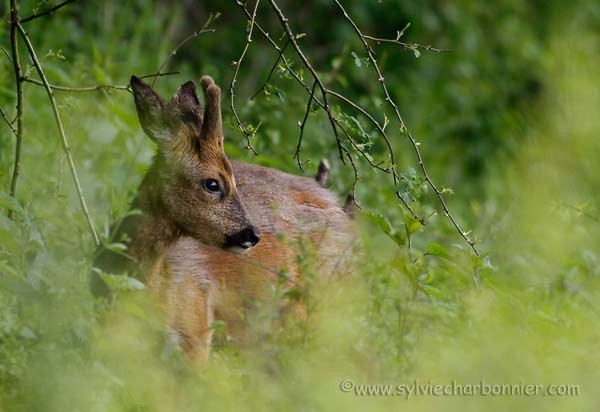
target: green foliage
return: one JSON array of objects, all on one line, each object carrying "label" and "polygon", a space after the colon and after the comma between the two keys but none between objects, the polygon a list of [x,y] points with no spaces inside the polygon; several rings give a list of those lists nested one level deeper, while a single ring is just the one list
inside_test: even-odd
[{"label": "green foliage", "polygon": [[[44,89],[25,83],[25,135],[23,165],[16,200],[7,195],[15,145],[10,130],[0,121],[0,209],[13,212],[13,220],[0,213],[0,411],[234,410],[427,410],[507,410],[592,410],[597,407],[599,316],[600,269],[597,188],[600,177],[596,87],[600,76],[596,49],[600,8],[593,2],[494,1],[346,2],[348,11],[367,34],[452,50],[443,54],[390,44],[372,45],[391,93],[423,151],[430,172],[456,216],[482,241],[483,256],[477,258],[457,235],[422,176],[411,149],[384,99],[362,46],[331,1],[282,2],[299,43],[327,83],[370,110],[393,139],[400,180],[395,188],[390,175],[372,168],[391,168],[385,145],[377,131],[356,111],[333,100],[334,112],[355,143],[344,142],[362,175],[355,190],[363,211],[357,215],[357,232],[364,249],[355,266],[353,280],[319,284],[312,250],[306,245],[297,260],[308,280],[302,285],[285,289],[286,272],[248,323],[255,334],[252,345],[242,347],[228,340],[227,325],[215,321],[216,348],[207,364],[192,369],[165,336],[163,315],[147,297],[142,284],[124,274],[101,274],[118,294],[114,302],[94,302],[88,287],[95,249],[79,207]],[[47,17],[26,24],[51,83],[74,87],[101,84],[127,84],[130,75],[153,74],[175,46],[210,17],[217,33],[199,35],[169,60],[166,70],[179,70],[181,75],[160,77],[156,87],[165,96],[185,81],[209,72],[223,88],[227,151],[230,156],[300,174],[293,157],[308,96],[286,70],[290,66],[311,86],[310,76],[293,54],[279,62],[265,88],[257,96],[277,56],[264,40],[256,36],[237,78],[236,106],[259,154],[253,158],[225,102],[232,69],[246,41],[246,20],[234,2],[76,2]],[[132,197],[155,150],[140,129],[129,92],[107,89],[92,93],[55,92],[84,191],[105,246],[124,254],[123,239],[110,239],[109,224],[128,214]],[[486,381],[491,383],[578,384],[581,392],[577,397],[422,397],[408,401],[392,396],[366,400],[338,389],[343,378],[360,383],[410,383],[416,378],[441,384]],[[301,153],[307,175],[312,176],[321,157],[332,163],[331,189],[344,197],[353,185],[352,169],[341,164],[327,116],[313,103],[309,111]],[[15,96],[11,62],[0,52],[0,105],[12,119]],[[311,310],[305,321],[282,316],[284,300],[302,301]],[[260,3],[259,21],[281,45],[280,30],[265,1]],[[49,1],[20,1],[22,16],[52,7]],[[424,226],[401,207],[395,191],[427,221]],[[8,50],[8,24],[0,27],[0,46]],[[29,60],[24,58],[26,75],[36,76]],[[0,13],[6,21],[8,10],[3,3]]]}]

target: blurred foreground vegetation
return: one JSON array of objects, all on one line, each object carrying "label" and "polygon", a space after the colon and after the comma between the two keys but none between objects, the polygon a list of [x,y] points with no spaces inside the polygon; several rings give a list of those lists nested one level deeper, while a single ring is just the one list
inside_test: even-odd
[{"label": "blurred foreground vegetation", "polygon": [[[269,312],[252,321],[268,334],[252,349],[223,344],[214,351],[209,362],[198,370],[187,367],[180,354],[162,344],[160,315],[132,285],[120,285],[119,301],[98,308],[87,288],[95,248],[79,208],[45,92],[40,86],[25,83],[25,135],[22,171],[15,201],[8,196],[15,140],[5,123],[0,123],[0,205],[15,212],[14,221],[0,214],[0,410],[48,411],[319,410],[507,410],[597,410],[600,404],[597,392],[600,332],[600,258],[599,161],[600,4],[592,1],[426,1],[353,1],[343,2],[366,34],[390,38],[410,21],[404,39],[452,51],[415,53],[392,44],[376,45],[377,59],[408,126],[420,143],[432,177],[445,191],[451,210],[479,242],[482,257],[475,257],[440,211],[434,195],[423,186],[410,145],[390,131],[404,178],[401,186],[420,215],[430,216],[425,227],[410,219],[400,206],[389,177],[359,162],[358,200],[366,212],[356,219],[365,248],[351,284],[331,285],[317,294],[318,306],[309,323],[280,326]],[[307,100],[306,93],[277,68],[266,92],[249,99],[261,87],[277,55],[257,36],[240,71],[235,104],[241,117],[259,129],[253,141],[259,155],[250,154],[228,108],[227,89],[247,35],[246,19],[234,2],[105,1],[75,3],[26,27],[53,85],[127,84],[130,75],[154,74],[176,43],[203,25],[210,13],[222,13],[211,25],[217,30],[192,40],[168,61],[167,69],[182,73],[158,79],[157,89],[166,97],[184,82],[210,73],[223,88],[227,151],[231,157],[301,173],[293,156]],[[106,239],[109,223],[125,213],[150,160],[154,149],[139,127],[130,93],[108,90],[94,93],[58,93],[57,97],[91,214]],[[329,0],[281,3],[295,31],[307,34],[298,40],[326,82],[392,122],[372,70],[352,29]],[[439,397],[361,397],[339,390],[345,378],[361,383],[432,383],[578,384],[579,396]],[[327,117],[318,110],[307,123],[302,154],[308,176],[324,156],[332,163],[331,189],[344,196],[352,189],[352,168],[340,164]],[[13,118],[15,98],[12,64],[0,53],[0,106]],[[259,9],[258,21],[279,41],[280,28],[266,1]],[[23,16],[52,6],[47,2],[23,1],[20,7]],[[384,149],[374,130],[368,130],[370,154],[381,158]],[[8,50],[8,23],[0,28],[0,46]],[[6,1],[0,7],[4,22],[10,18]]]}]

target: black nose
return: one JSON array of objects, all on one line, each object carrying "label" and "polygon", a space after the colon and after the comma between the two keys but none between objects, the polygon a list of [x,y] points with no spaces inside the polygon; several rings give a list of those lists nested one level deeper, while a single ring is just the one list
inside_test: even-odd
[{"label": "black nose", "polygon": [[250,226],[232,235],[227,235],[227,246],[238,246],[246,249],[256,245],[260,239],[260,234],[259,229],[253,226]]}]

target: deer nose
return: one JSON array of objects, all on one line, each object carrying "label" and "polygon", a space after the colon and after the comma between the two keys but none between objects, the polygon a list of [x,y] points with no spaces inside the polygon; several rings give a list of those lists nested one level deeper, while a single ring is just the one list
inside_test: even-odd
[{"label": "deer nose", "polygon": [[250,226],[233,235],[228,235],[227,238],[228,243],[234,246],[238,246],[247,249],[251,247],[256,245],[260,240],[260,233],[258,229],[254,226]]}]

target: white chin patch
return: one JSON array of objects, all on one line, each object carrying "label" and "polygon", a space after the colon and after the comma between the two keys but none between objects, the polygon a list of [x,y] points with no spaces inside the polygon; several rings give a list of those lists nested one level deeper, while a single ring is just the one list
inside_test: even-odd
[{"label": "white chin patch", "polygon": [[245,248],[238,246],[230,246],[232,247],[228,247],[227,250],[233,253],[238,254],[243,254],[247,253],[250,249],[251,248]]}]

